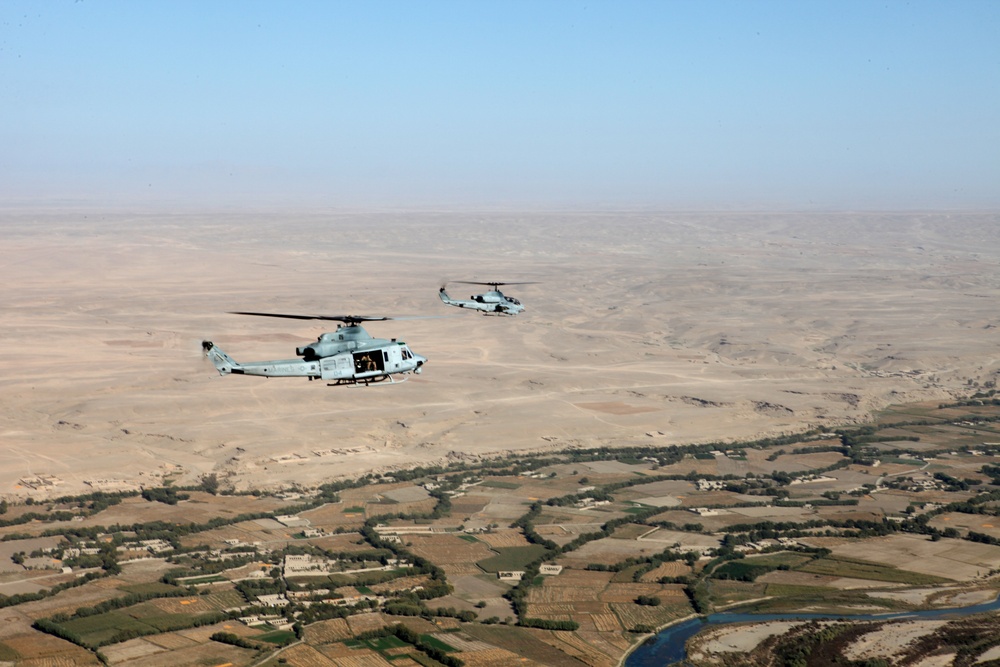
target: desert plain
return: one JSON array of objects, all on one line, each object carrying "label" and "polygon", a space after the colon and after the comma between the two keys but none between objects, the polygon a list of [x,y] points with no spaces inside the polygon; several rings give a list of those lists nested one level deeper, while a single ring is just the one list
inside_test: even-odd
[{"label": "desert plain", "polygon": [[[891,403],[945,399],[993,384],[997,374],[1000,218],[996,213],[752,213],[372,211],[136,212],[65,208],[0,211],[0,305],[4,318],[0,355],[0,497],[15,499],[158,486],[166,479],[189,485],[208,473],[235,489],[313,486],[333,479],[470,457],[554,448],[731,441],[860,421]],[[331,323],[246,317],[228,311],[395,316],[401,319],[365,325],[372,336],[401,339],[429,360],[423,373],[400,384],[345,388],[294,378],[221,377],[202,355],[201,340],[212,340],[238,361],[293,358],[295,349],[336,326]],[[503,288],[527,306],[519,317],[491,317],[447,307],[435,295],[445,281],[453,298],[483,291],[460,280],[534,283]]]}]

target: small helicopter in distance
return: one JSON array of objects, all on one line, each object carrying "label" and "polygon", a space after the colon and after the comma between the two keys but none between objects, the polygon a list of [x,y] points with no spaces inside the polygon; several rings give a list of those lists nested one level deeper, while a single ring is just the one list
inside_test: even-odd
[{"label": "small helicopter in distance", "polygon": [[250,312],[230,312],[232,314],[306,320],[341,321],[336,331],[321,334],[314,343],[295,349],[300,359],[261,361],[238,363],[212,342],[206,340],[202,342],[204,354],[211,360],[221,375],[236,374],[270,377],[307,377],[311,381],[317,379],[328,380],[330,386],[368,384],[386,381],[396,383],[392,376],[397,374],[420,373],[428,358],[413,353],[403,341],[372,338],[359,322],[391,320],[395,318],[348,315],[319,316]]},{"label": "small helicopter in distance", "polygon": [[465,284],[484,285],[492,287],[491,291],[476,295],[472,295],[469,300],[456,300],[451,298],[446,291],[447,283],[440,288],[439,297],[443,303],[451,306],[482,311],[486,315],[506,315],[513,316],[522,312],[525,308],[517,299],[504,295],[498,288],[507,285],[515,285],[536,284],[532,282],[519,282],[515,283],[493,282],[454,281]]}]

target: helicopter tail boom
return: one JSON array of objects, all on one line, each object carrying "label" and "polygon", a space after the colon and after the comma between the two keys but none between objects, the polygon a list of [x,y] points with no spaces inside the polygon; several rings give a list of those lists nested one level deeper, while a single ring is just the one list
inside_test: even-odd
[{"label": "helicopter tail boom", "polygon": [[453,300],[448,294],[445,289],[445,287],[441,287],[439,291],[439,297],[442,302],[448,305],[452,305],[462,307],[465,305],[462,302]]},{"label": "helicopter tail boom", "polygon": [[244,372],[241,366],[230,357],[220,348],[216,346],[210,341],[203,341],[202,344],[204,353],[212,362],[221,375],[231,374],[232,373],[241,374]]}]

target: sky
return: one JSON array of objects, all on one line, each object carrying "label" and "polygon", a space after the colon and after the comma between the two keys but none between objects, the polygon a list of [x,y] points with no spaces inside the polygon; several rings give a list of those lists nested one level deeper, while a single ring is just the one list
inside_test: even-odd
[{"label": "sky", "polygon": [[773,210],[1000,210],[1000,5],[998,1],[712,0],[468,0],[442,1],[0,0],[0,206],[70,204],[180,208],[245,207]]}]

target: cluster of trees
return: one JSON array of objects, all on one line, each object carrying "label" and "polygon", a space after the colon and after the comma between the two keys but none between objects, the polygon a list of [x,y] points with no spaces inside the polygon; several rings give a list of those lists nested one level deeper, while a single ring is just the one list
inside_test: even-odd
[{"label": "cluster of trees", "polygon": [[190,498],[190,494],[186,493],[179,493],[177,489],[173,487],[159,487],[155,488],[146,488],[140,493],[144,499],[151,502],[161,502],[170,505],[175,505],[182,500],[186,500]]}]

